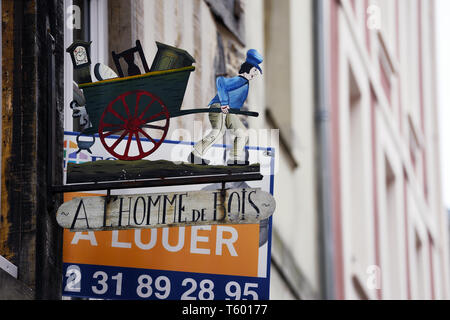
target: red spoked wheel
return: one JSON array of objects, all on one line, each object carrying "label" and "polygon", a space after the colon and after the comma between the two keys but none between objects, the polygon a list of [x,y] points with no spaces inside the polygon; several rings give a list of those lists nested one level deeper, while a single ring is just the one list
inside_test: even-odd
[{"label": "red spoked wheel", "polygon": [[[164,140],[167,134],[170,120],[170,116],[167,108],[160,98],[144,90],[134,90],[120,95],[107,106],[101,117],[99,125],[99,136],[103,145],[108,152],[115,157],[121,160],[138,160],[148,156],[158,149]],[[105,139],[113,135],[119,135],[118,139]],[[158,121],[158,124],[150,124],[148,123]]]}]

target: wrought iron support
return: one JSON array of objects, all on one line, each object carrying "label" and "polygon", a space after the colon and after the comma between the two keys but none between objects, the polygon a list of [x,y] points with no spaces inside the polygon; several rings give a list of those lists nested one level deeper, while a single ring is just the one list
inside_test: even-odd
[{"label": "wrought iron support", "polygon": [[215,183],[221,183],[223,184],[231,182],[254,181],[262,180],[264,176],[259,173],[252,173],[250,174],[236,174],[234,175],[230,174],[214,175],[190,177],[171,178],[163,179],[165,178],[142,180],[94,183],[78,184],[56,185],[52,186],[52,192],[55,193],[76,192],[89,191],[125,189],[142,188],[158,187],[182,185],[208,184]]}]

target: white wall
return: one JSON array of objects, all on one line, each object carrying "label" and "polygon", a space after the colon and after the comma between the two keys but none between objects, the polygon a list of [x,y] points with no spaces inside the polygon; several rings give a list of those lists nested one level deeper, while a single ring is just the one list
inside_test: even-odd
[{"label": "white wall", "polygon": [[[303,274],[314,292],[318,294],[319,284],[318,243],[315,171],[314,120],[314,83],[313,36],[312,32],[313,20],[312,0],[287,0],[279,1],[267,0],[264,13],[263,1],[246,1],[246,7],[252,14],[248,16],[246,27],[248,46],[260,48],[262,40],[261,31],[265,31],[264,37],[265,43],[264,53],[265,57],[263,68],[264,88],[256,90],[254,96],[252,91],[249,101],[267,104],[273,115],[279,128],[290,144],[290,151],[300,165],[296,169],[292,165],[285,151],[279,147],[277,153],[279,162],[275,180],[275,197],[278,205],[273,220],[275,232],[279,234],[284,247],[292,254],[298,272]],[[275,275],[272,284],[271,298],[286,298],[286,289],[276,282],[280,279]],[[263,118],[253,121],[258,128],[272,128],[268,122],[261,122]],[[261,113],[265,108],[261,107]]]},{"label": "white wall", "polygon": [[[355,11],[349,0],[342,0],[339,12],[339,91],[341,175],[343,252],[344,262],[345,298],[361,298],[361,289],[355,286],[354,277],[358,278],[364,294],[370,298],[397,299],[427,299],[448,297],[448,235],[447,218],[442,209],[439,165],[439,156],[435,84],[436,79],[433,19],[433,3],[425,1],[372,1],[368,2],[379,6],[383,25],[369,33],[371,50],[367,48],[366,33],[361,31],[361,19],[365,15],[359,4]],[[356,86],[360,92],[359,107],[362,113],[360,137],[353,137],[353,125],[348,116],[352,103],[349,99],[349,65],[353,72]],[[366,285],[367,275],[363,273],[370,264],[377,264],[381,272],[381,289],[373,289]],[[387,76],[391,84],[391,94],[387,95],[383,87],[380,69],[380,56],[386,63]],[[356,159],[353,150],[362,139],[365,149],[361,158]],[[375,112],[371,114],[370,89],[375,96]],[[422,128],[421,98],[420,93],[422,77],[424,127]],[[361,184],[357,190],[352,190],[355,172]],[[362,210],[354,217],[351,213],[356,202]],[[416,156],[416,165],[411,158],[411,150]],[[355,242],[367,250],[357,250]],[[422,43],[420,43],[419,29],[422,33]],[[397,8],[399,30],[397,31]],[[418,22],[421,14],[422,24]]]}]

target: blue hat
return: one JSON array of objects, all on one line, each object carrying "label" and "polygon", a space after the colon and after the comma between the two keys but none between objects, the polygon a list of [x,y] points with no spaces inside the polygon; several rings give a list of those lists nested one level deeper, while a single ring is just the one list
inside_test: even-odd
[{"label": "blue hat", "polygon": [[250,49],[249,51],[248,49],[247,55],[246,62],[257,68],[260,72],[262,75],[262,71],[259,65],[259,64],[263,62],[263,58],[261,54],[257,52],[258,51],[254,49]]}]

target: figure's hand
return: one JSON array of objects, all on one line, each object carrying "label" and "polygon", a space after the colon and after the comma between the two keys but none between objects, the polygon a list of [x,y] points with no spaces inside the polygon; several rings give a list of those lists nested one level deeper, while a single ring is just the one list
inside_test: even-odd
[{"label": "figure's hand", "polygon": [[230,109],[229,105],[224,105],[226,106],[221,106],[221,109],[224,114],[228,114],[229,113],[229,109]]}]

